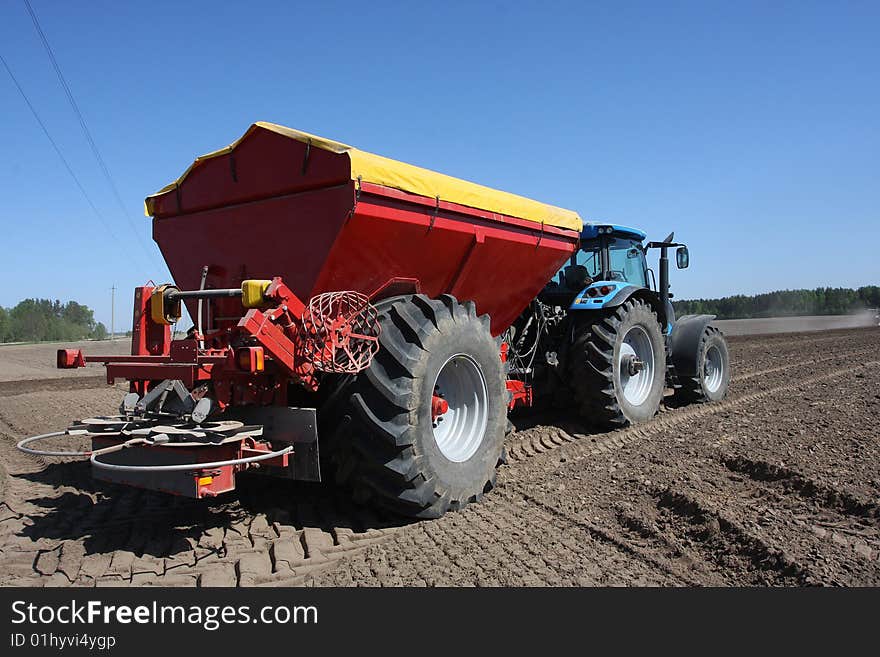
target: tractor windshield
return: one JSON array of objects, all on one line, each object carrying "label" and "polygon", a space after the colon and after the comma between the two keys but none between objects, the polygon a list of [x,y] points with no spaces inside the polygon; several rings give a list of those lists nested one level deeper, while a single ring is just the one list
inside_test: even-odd
[{"label": "tractor windshield", "polygon": [[608,276],[609,280],[624,281],[642,287],[647,287],[646,272],[646,261],[640,242],[632,239],[617,237],[608,238],[609,259]]},{"label": "tractor windshield", "polygon": [[[572,256],[569,265],[558,271],[558,285],[579,289],[589,282],[587,277],[593,281],[619,281],[642,287],[647,287],[647,267],[645,255],[640,240],[619,236],[602,236],[598,238],[581,240],[581,249]],[[579,266],[573,271],[573,266]]]},{"label": "tractor windshield", "polygon": [[597,239],[582,240],[581,247],[570,263],[583,266],[590,278],[595,281],[604,280],[625,282],[642,287],[647,287],[647,265],[641,242],[633,238],[614,236],[603,236]]}]

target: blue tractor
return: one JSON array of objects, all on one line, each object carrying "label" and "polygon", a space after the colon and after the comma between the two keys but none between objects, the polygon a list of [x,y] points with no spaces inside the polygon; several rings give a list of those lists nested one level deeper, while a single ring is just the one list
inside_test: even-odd
[{"label": "blue tractor", "polygon": [[[658,412],[666,391],[671,389],[673,404],[715,401],[725,398],[730,380],[729,348],[721,331],[711,323],[714,315],[690,315],[676,318],[670,299],[668,251],[673,248],[678,269],[688,268],[689,256],[687,246],[674,242],[674,233],[661,242],[645,242],[646,232],[617,224],[586,223],[582,232],[580,249],[507,332],[510,374],[533,393],[535,404],[575,405],[586,422],[601,427],[623,426],[648,421]],[[658,273],[656,277],[646,258],[651,249],[659,250]]]}]

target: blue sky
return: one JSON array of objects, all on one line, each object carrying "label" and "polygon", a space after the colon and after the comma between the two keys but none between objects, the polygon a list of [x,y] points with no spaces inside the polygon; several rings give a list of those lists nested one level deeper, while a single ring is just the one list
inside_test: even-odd
[{"label": "blue sky", "polygon": [[678,298],[760,292],[779,288],[879,284],[880,276],[880,2],[602,2],[343,3],[323,2],[31,2],[125,203],[124,214],[99,170],[22,2],[0,2],[0,50],[107,222],[95,217],[7,76],[0,68],[0,228],[0,305],[9,306],[28,296],[75,299],[96,309],[97,318],[110,325],[110,285],[117,285],[117,327],[129,322],[133,286],[169,278],[142,212],[142,199],[174,178],[197,156],[233,141],[255,120],[269,120],[353,144],[360,148],[576,210],[584,217],[640,226],[657,240],[672,230],[691,247],[691,268],[672,275]]}]

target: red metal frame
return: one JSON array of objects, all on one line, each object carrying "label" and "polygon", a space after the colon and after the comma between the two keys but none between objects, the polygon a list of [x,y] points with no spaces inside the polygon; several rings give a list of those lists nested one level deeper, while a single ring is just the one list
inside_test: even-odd
[{"label": "red metal frame", "polygon": [[513,410],[517,406],[531,407],[533,404],[533,390],[531,385],[519,380],[508,379],[506,385],[511,397],[508,406],[509,410]]},{"label": "red metal frame", "polygon": [[[131,381],[132,390],[143,396],[155,382],[178,378],[189,390],[208,382],[213,383],[215,400],[222,407],[232,404],[286,404],[286,383],[294,379],[309,389],[318,389],[312,364],[303,356],[297,317],[306,307],[279,278],[274,278],[263,295],[272,308],[248,310],[235,327],[214,335],[194,336],[179,340],[170,340],[170,326],[155,323],[149,312],[149,300],[154,288],[148,287],[138,288],[135,297],[135,323],[132,339],[132,356],[84,356],[80,350],[58,350],[58,366],[63,368],[82,367],[88,362],[100,362],[106,365],[107,379],[110,384],[121,378]],[[265,363],[263,372],[255,372],[249,366],[245,371],[240,367],[236,354],[238,348],[251,348],[250,338],[273,357]],[[200,339],[209,337],[216,346],[200,349],[198,343]],[[154,353],[161,343],[162,352]]]},{"label": "red metal frame", "polygon": [[156,287],[147,285],[135,288],[131,355],[163,355],[169,352],[171,340],[171,327],[166,325],[160,325],[148,320],[150,316],[150,300]]},{"label": "red metal frame", "polygon": [[445,414],[449,409],[449,405],[447,401],[438,395],[432,395],[431,411],[432,421],[436,421],[440,416]]}]

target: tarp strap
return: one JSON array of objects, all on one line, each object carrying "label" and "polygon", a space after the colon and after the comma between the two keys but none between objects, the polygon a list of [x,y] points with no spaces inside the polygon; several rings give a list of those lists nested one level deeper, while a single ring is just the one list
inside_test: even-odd
[{"label": "tarp strap", "polygon": [[440,199],[439,195],[435,197],[435,205],[432,213],[431,218],[428,229],[429,233],[432,230],[436,219],[439,213],[440,205]]},{"label": "tarp strap", "polygon": [[311,148],[312,144],[312,140],[308,139],[306,142],[306,146],[302,168],[302,176],[306,175],[308,165],[309,161]]},{"label": "tarp strap", "polygon": [[359,200],[361,193],[361,185],[362,179],[359,175],[356,180],[355,198],[352,207],[348,213],[346,220],[346,224],[354,216]]}]

